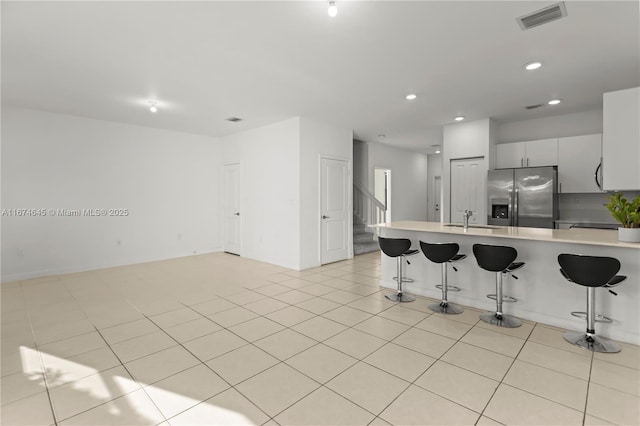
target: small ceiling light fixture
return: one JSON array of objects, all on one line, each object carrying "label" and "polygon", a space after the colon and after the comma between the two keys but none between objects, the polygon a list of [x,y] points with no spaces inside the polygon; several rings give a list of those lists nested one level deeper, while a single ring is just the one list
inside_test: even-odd
[{"label": "small ceiling light fixture", "polygon": [[329,4],[328,10],[328,14],[330,17],[334,17],[337,15],[338,11],[337,7],[335,5],[335,1],[330,1]]},{"label": "small ceiling light fixture", "polygon": [[155,113],[158,111],[157,106],[157,101],[151,100],[149,101],[148,102],[150,112]]},{"label": "small ceiling light fixture", "polygon": [[386,137],[386,135],[382,133],[377,135],[380,140],[384,140]]},{"label": "small ceiling light fixture", "polygon": [[536,61],[528,63],[524,66],[525,70],[526,70],[530,71],[538,69],[542,66],[542,62],[538,61]]},{"label": "small ceiling light fixture", "polygon": [[460,115],[461,116],[457,116],[453,119],[456,121],[462,121],[466,118],[465,117]]},{"label": "small ceiling light fixture", "polygon": [[442,152],[440,150],[436,150],[435,153],[435,154],[439,154]]},{"label": "small ceiling light fixture", "polygon": [[415,94],[408,94],[407,96],[406,94],[406,99],[409,100],[413,100],[417,98],[417,95]]},{"label": "small ceiling light fixture", "polygon": [[548,101],[548,104],[551,105],[555,105],[560,104],[562,100],[560,99],[555,99]]}]

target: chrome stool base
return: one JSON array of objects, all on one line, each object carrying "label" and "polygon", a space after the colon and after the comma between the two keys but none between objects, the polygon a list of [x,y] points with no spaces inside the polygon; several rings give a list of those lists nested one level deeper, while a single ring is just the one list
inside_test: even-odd
[{"label": "chrome stool base", "polygon": [[415,301],[415,297],[413,295],[405,293],[390,293],[385,295],[385,297],[389,300],[402,303],[411,302]]},{"label": "chrome stool base", "polygon": [[521,326],[521,321],[517,318],[513,316],[505,314],[499,314],[495,312],[487,312],[479,316],[481,320],[485,322],[499,327],[510,328],[516,328]]},{"label": "chrome stool base", "polygon": [[460,314],[465,311],[463,308],[455,304],[450,303],[446,302],[442,302],[438,303],[435,303],[428,306],[429,309],[434,312],[444,314]]},{"label": "chrome stool base", "polygon": [[581,348],[595,352],[606,353],[616,353],[621,351],[620,346],[610,340],[594,335],[590,335],[584,332],[570,332],[565,333],[563,336],[566,341]]}]

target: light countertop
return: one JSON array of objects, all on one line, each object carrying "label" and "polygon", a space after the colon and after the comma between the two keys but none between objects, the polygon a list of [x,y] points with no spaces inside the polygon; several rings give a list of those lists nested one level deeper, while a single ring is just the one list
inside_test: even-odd
[{"label": "light countertop", "polygon": [[565,230],[559,229],[552,229],[477,225],[483,228],[476,228],[471,225],[466,232],[462,227],[448,226],[439,222],[407,221],[392,222],[369,225],[373,228],[451,234],[455,235],[480,236],[552,242],[582,244],[604,246],[623,248],[640,249],[640,243],[631,243],[618,241],[618,235],[617,230],[609,230],[582,228],[577,228]]}]

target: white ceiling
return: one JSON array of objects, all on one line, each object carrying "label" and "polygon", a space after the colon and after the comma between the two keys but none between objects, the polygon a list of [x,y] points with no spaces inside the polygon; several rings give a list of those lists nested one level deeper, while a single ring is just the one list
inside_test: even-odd
[{"label": "white ceiling", "polygon": [[[356,138],[376,142],[379,134],[387,135],[383,142],[425,152],[441,142],[443,125],[453,123],[453,116],[461,114],[471,120],[489,117],[505,122],[600,108],[604,92],[640,85],[640,17],[638,1],[566,1],[567,18],[523,32],[515,18],[554,3],[537,1],[337,1],[339,16],[330,19],[325,1],[251,2],[2,2],[2,100],[4,105],[16,105],[108,120],[215,136],[221,136],[300,115],[308,116],[353,129]],[[557,97],[564,99],[562,105],[527,111],[524,107]],[[525,72],[521,66],[533,59],[541,59],[545,67],[535,72]],[[160,112],[152,115],[144,105],[148,98],[159,99]],[[223,120],[233,115],[245,120],[235,124]],[[404,100],[407,93],[419,94],[415,101]]]}]

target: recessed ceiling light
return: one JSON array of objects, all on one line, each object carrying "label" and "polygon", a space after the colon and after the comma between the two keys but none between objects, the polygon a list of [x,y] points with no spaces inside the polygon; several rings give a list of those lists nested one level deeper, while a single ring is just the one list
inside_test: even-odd
[{"label": "recessed ceiling light", "polygon": [[417,95],[415,94],[408,94],[407,96],[406,94],[406,99],[409,100],[413,100],[417,98]]},{"label": "recessed ceiling light", "polygon": [[380,140],[384,140],[386,137],[386,135],[381,133],[381,134],[378,135],[378,137]]},{"label": "recessed ceiling light", "polygon": [[542,62],[538,61],[534,61],[534,62],[527,63],[524,67],[525,69],[529,71],[538,69],[539,68],[542,66]]},{"label": "recessed ceiling light", "polygon": [[440,150],[436,150],[435,152],[436,154],[440,154],[442,152]]},{"label": "recessed ceiling light", "polygon": [[554,99],[547,102],[549,103],[547,104],[552,105],[556,105],[560,103],[561,103],[562,100],[560,99]]},{"label": "recessed ceiling light", "polygon": [[465,117],[463,116],[457,116],[453,119],[456,121],[461,121],[465,119]]},{"label": "recessed ceiling light", "polygon": [[330,1],[329,4],[328,10],[328,14],[330,17],[334,17],[337,15],[338,11],[334,1]]},{"label": "recessed ceiling light", "polygon": [[148,102],[150,112],[155,113],[158,111],[157,106],[157,101],[151,100],[149,101]]}]

